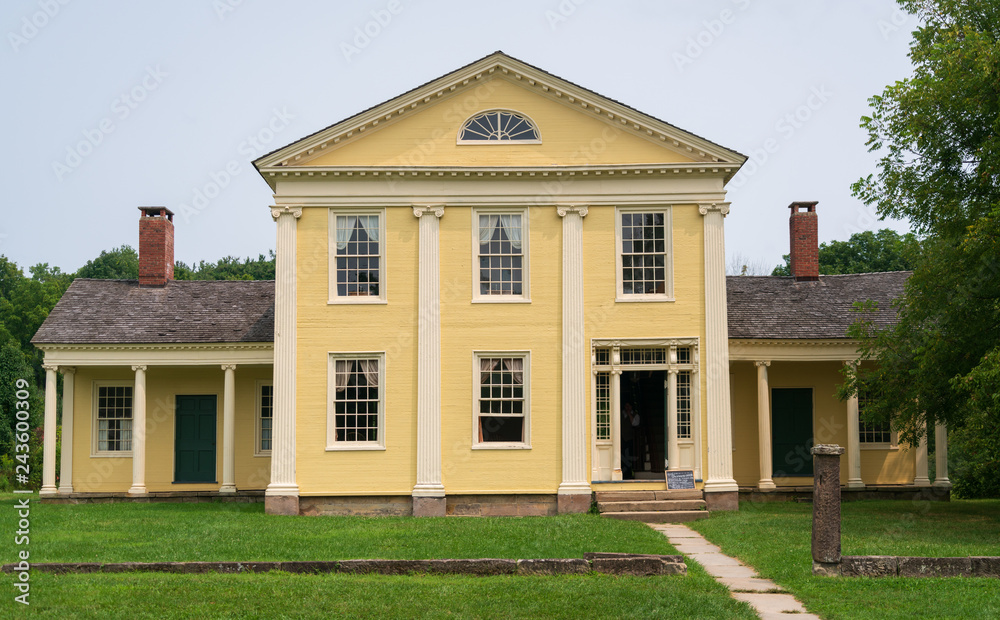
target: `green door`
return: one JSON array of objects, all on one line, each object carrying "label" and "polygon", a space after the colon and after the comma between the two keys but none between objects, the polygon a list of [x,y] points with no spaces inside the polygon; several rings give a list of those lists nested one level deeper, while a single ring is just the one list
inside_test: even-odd
[{"label": "green door", "polygon": [[205,482],[216,482],[216,397],[212,395],[178,396],[176,398],[175,468],[174,481],[180,483]]},{"label": "green door", "polygon": [[810,451],[813,445],[813,401],[811,388],[773,388],[771,395],[772,423],[772,456],[774,477],[797,476],[813,476],[812,456]]}]

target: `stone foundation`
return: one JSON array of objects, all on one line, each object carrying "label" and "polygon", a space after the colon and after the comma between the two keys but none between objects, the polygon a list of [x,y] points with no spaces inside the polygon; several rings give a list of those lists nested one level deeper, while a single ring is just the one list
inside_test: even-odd
[{"label": "stone foundation", "polygon": [[442,517],[446,516],[446,497],[424,497],[418,496],[412,498],[412,514],[416,517]]},{"label": "stone foundation", "polygon": [[557,509],[559,514],[580,513],[585,513],[589,511],[591,504],[592,494],[561,494],[557,496]]},{"label": "stone foundation", "polygon": [[[925,487],[916,487],[909,485],[870,485],[863,489],[850,489],[845,486],[841,486],[841,501],[886,500],[921,501],[950,501],[950,489]],[[761,490],[755,487],[740,487],[739,494],[740,501],[755,503],[784,502],[798,502],[807,503],[812,501],[813,487],[779,487],[773,490]]]},{"label": "stone foundation", "polygon": [[299,499],[300,514],[308,516],[409,516],[414,513],[413,498],[407,494],[398,496],[304,496]]},{"label": "stone foundation", "polygon": [[300,509],[299,496],[292,496],[285,495],[281,496],[265,496],[265,513],[271,515],[298,515]]},{"label": "stone foundation", "polygon": [[714,492],[704,491],[704,498],[708,512],[723,511],[737,511],[739,508],[739,495],[737,491]]}]

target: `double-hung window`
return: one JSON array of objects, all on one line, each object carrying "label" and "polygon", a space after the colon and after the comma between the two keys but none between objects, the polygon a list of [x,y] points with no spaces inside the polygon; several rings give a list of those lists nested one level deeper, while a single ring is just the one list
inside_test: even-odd
[{"label": "double-hung window", "polygon": [[329,226],[330,232],[330,302],[335,303],[380,303],[386,300],[385,281],[385,214],[383,210],[375,211],[344,212],[331,209]]},{"label": "double-hung window", "polygon": [[616,211],[616,241],[617,301],[664,301],[673,299],[670,210],[664,207],[628,209],[621,208]]},{"label": "double-hung window", "polygon": [[267,456],[271,454],[273,434],[273,418],[274,402],[273,383],[257,382],[257,414],[255,454],[259,456]]},{"label": "double-hung window", "polygon": [[384,375],[385,357],[383,353],[348,353],[344,354],[330,354],[329,367],[327,449],[385,449],[384,437]]},{"label": "double-hung window", "polygon": [[858,399],[859,417],[859,439],[860,447],[877,449],[894,447],[897,443],[897,439],[888,423],[872,422],[866,422],[863,417],[863,413],[866,406],[867,398],[863,395]]},{"label": "double-hung window", "polygon": [[473,276],[474,300],[483,301],[526,301],[528,297],[528,220],[526,211],[494,211],[473,210],[473,222],[474,272]]},{"label": "double-hung window", "polygon": [[474,371],[476,392],[474,420],[474,445],[480,447],[511,448],[529,448],[529,356],[525,352],[476,353]]},{"label": "double-hung window", "polygon": [[133,384],[97,384],[95,388],[95,435],[94,455],[124,456],[132,452],[133,397]]}]

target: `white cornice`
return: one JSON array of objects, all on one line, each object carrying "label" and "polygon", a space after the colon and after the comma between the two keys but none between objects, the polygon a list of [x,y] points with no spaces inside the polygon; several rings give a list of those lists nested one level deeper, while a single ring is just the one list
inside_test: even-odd
[{"label": "white cornice", "polygon": [[[693,159],[708,163],[732,163],[739,167],[746,160],[744,156],[609,99],[536,69],[503,54],[497,53],[390,100],[258,159],[253,163],[260,172],[285,167],[314,158],[323,152],[378,128],[394,122],[446,97],[479,87],[494,77],[499,77],[522,85],[549,99],[561,101],[588,115],[599,118],[624,130],[660,144]],[[266,174],[264,179],[271,183],[271,179]]]},{"label": "white cornice", "polygon": [[858,341],[843,339],[761,340],[739,339],[729,339],[729,361],[840,361],[857,359]]},{"label": "white cornice", "polygon": [[176,365],[273,364],[273,343],[179,343],[175,344],[124,344],[110,345],[100,344],[46,345],[39,347],[44,353],[46,363],[62,366],[151,366]]}]

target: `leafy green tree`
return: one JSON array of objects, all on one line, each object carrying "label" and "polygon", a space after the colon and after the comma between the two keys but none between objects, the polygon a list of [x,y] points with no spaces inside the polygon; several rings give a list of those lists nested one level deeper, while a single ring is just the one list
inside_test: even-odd
[{"label": "leafy green tree", "polygon": [[196,267],[190,266],[180,261],[175,264],[174,278],[178,280],[273,280],[275,276],[275,253],[271,250],[266,258],[262,253],[256,259],[248,258],[242,260],[236,257],[228,256],[221,259],[215,263],[200,261]]},{"label": "leafy green tree", "polygon": [[[891,328],[879,329],[865,318],[849,334],[859,339],[861,359],[879,359],[879,364],[848,373],[842,395],[863,391],[870,395],[865,417],[891,422],[911,442],[923,433],[923,424],[946,423],[958,453],[996,448],[1000,440],[1000,404],[996,397],[1000,365],[1000,81],[1000,3],[984,0],[899,0],[902,7],[922,20],[911,45],[912,77],[897,82],[870,100],[871,115],[862,118],[870,150],[880,154],[877,174],[861,179],[853,187],[854,193],[883,217],[906,218],[922,239],[922,251],[898,308],[899,321]],[[993,491],[980,487],[976,494],[995,493],[1000,468],[993,462]],[[961,444],[971,436],[977,441]]]},{"label": "leafy green tree", "polygon": [[138,279],[138,255],[135,249],[128,245],[122,245],[121,247],[108,251],[102,251],[98,257],[88,262],[76,272],[75,277],[101,279]]},{"label": "leafy green tree", "polygon": [[[820,273],[825,275],[863,273],[912,270],[920,251],[920,243],[912,232],[901,235],[890,229],[883,229],[876,232],[866,231],[853,234],[848,241],[835,241],[820,244],[818,255]],[[774,268],[771,275],[778,276],[790,276],[790,255],[783,255],[784,264]]]},{"label": "leafy green tree", "polygon": [[14,466],[18,464],[14,457],[16,413],[24,410],[17,407],[17,392],[16,381],[20,379],[27,381],[29,394],[27,414],[29,441],[31,448],[29,465],[33,486],[37,488],[40,482],[41,462],[41,449],[37,442],[36,431],[41,424],[42,416],[42,400],[41,393],[35,382],[34,373],[19,345],[12,339],[0,344],[0,471],[0,487],[8,487],[14,479]]}]

